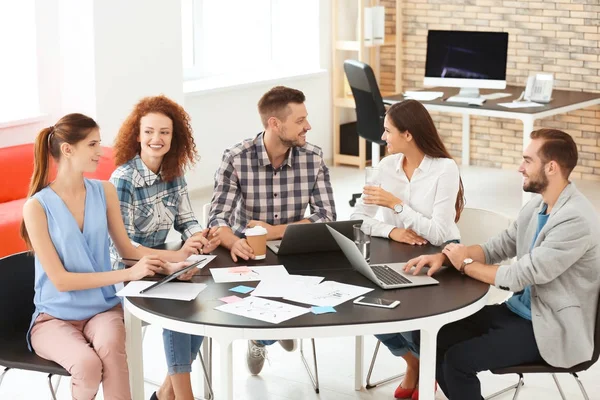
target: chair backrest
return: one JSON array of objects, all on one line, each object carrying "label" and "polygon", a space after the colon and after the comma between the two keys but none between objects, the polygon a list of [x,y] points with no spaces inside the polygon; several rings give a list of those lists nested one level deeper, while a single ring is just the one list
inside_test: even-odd
[{"label": "chair backrest", "polygon": [[5,338],[12,338],[16,334],[25,334],[29,327],[34,310],[34,284],[35,270],[34,257],[27,252],[23,252],[5,257],[0,259],[0,272],[3,276],[0,280],[0,339]]},{"label": "chair backrest", "polygon": [[383,125],[385,116],[385,108],[382,98],[375,76],[371,67],[364,63],[353,60],[346,60],[344,63],[344,69],[356,104],[357,126],[357,132],[359,136],[371,142],[375,142],[384,145],[384,141],[380,139],[384,129]]},{"label": "chair backrest", "polygon": [[600,296],[599,294],[597,309],[595,325],[594,336],[594,348],[592,358],[589,362],[589,366],[586,366],[585,369],[592,365],[596,363],[596,362],[600,357]]},{"label": "chair backrest", "polygon": [[512,222],[510,217],[494,212],[488,210],[473,208],[464,208],[457,225],[460,231],[461,237],[461,244],[469,246],[483,243],[490,238],[496,235],[509,227]]}]

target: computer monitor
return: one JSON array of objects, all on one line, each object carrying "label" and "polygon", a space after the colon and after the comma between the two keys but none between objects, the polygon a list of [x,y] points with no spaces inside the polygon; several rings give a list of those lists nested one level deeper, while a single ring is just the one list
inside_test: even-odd
[{"label": "computer monitor", "polygon": [[508,33],[502,32],[454,31],[428,30],[424,86],[461,87],[459,96],[468,97],[479,97],[479,88],[502,89],[506,88],[506,71],[508,40]]}]

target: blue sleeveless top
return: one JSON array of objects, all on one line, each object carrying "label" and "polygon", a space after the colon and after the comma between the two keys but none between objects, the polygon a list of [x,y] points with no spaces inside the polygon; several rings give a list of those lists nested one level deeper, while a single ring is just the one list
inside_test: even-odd
[{"label": "blue sleeveless top", "polygon": [[[86,273],[111,271],[106,199],[103,186],[101,181],[84,179],[86,191],[83,232],[79,228],[77,222],[62,199],[48,186],[33,196],[43,207],[47,218],[49,235],[64,267],[68,272]],[[91,289],[64,292],[60,292],[49,279],[36,254],[35,259],[35,293],[34,297],[35,311],[32,318],[31,326],[40,313],[45,313],[62,320],[86,320],[99,313],[107,311],[117,305],[120,301],[116,294],[114,285]]]}]

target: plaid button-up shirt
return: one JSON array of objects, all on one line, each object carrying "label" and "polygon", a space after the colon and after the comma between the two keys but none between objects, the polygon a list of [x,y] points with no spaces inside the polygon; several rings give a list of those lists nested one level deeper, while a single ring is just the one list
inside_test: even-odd
[{"label": "plaid button-up shirt", "polygon": [[[183,177],[179,177],[169,182],[162,181],[160,174],[155,174],[144,164],[139,155],[116,169],[111,176],[110,180],[116,188],[120,203],[121,212],[127,233],[133,244],[151,247],[164,244],[168,233],[173,226],[182,236],[183,241],[196,233],[202,231],[202,227],[194,216],[188,194],[186,181]],[[111,240],[111,258],[119,257]]]},{"label": "plaid button-up shirt", "polygon": [[328,169],[324,162],[321,149],[308,143],[304,146],[291,148],[286,161],[278,168],[274,170],[263,143],[263,132],[252,139],[246,140],[224,152],[221,164],[215,175],[215,182],[209,221],[209,226],[229,226],[237,236],[242,236],[248,221],[257,220],[273,225],[289,224],[304,219],[305,210],[310,206],[310,215],[306,218],[313,222],[335,221],[336,215],[333,194]]}]

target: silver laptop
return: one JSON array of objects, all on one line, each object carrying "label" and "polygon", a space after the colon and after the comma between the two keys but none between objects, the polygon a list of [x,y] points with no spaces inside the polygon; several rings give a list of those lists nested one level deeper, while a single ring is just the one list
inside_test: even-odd
[{"label": "silver laptop", "polygon": [[362,224],[362,220],[353,220],[349,221],[341,221],[318,223],[296,224],[289,224],[286,228],[282,240],[267,241],[268,248],[276,254],[281,255],[318,252],[325,251],[339,251],[339,246],[331,236],[325,227],[328,226],[345,236],[350,238],[353,237],[353,224]]},{"label": "silver laptop", "polygon": [[414,276],[403,272],[402,269],[406,263],[390,263],[379,265],[369,265],[365,260],[362,254],[353,241],[345,236],[328,227],[327,228],[351,264],[353,268],[370,280],[382,289],[394,289],[428,285],[439,284],[437,280],[426,275],[422,275]]}]

